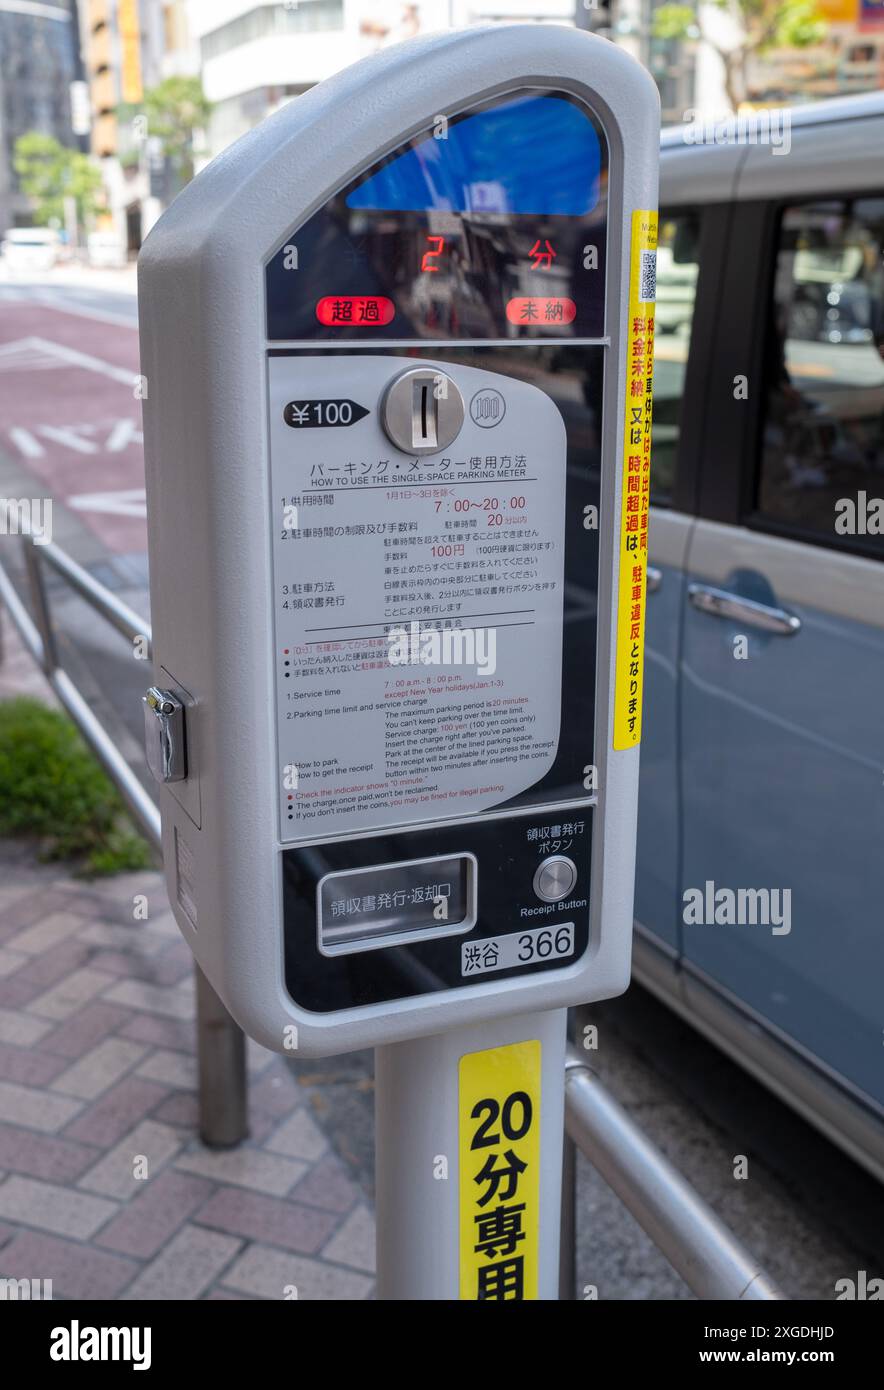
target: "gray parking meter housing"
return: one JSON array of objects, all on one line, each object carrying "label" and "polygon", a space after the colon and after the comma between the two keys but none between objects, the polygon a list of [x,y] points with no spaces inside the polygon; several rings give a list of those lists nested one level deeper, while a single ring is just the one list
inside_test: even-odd
[{"label": "gray parking meter housing", "polygon": [[[161,787],[165,873],[175,917],[199,964],[242,1028],[269,1048],[316,1056],[387,1043],[527,1010],[551,1009],[618,994],[629,982],[639,748],[613,749],[613,702],[632,212],[656,208],[659,101],[653,80],[630,56],[603,40],[554,26],[515,25],[418,38],[362,61],[299,97],[214,160],[177,198],[149,235],[138,263],[155,683],[184,706],[188,775]],[[301,823],[293,810],[311,789],[289,765],[282,656],[290,615],[281,613],[280,564],[295,576],[306,514],[281,514],[280,470],[326,456],[344,430],[291,430],[280,406],[294,398],[357,401],[365,414],[348,437],[404,460],[379,414],[384,391],[417,357],[454,380],[466,404],[461,439],[485,439],[495,396],[506,397],[508,448],[521,432],[549,453],[549,486],[530,494],[550,549],[574,548],[563,490],[575,471],[572,408],[597,431],[598,576],[589,614],[580,609],[570,626],[593,635],[584,653],[561,618],[519,638],[531,681],[551,680],[572,734],[579,716],[567,703],[579,685],[587,694],[586,756],[569,776],[595,766],[595,781],[560,799],[485,793],[474,809],[453,798],[454,814],[430,797],[426,811],[336,814],[326,831]],[[554,93],[588,111],[602,135],[607,160],[603,330],[587,346],[601,364],[590,404],[554,402],[541,386],[506,376],[520,328],[476,346],[448,334],[311,341],[269,337],[267,277],[313,216],[391,153],[425,137],[441,114],[449,121],[524,92]],[[547,926],[560,932],[561,960],[535,959],[536,969],[491,967],[472,980],[459,973],[472,932],[487,940],[524,855],[526,932]],[[384,881],[405,899],[441,885],[449,891],[437,946],[426,946],[428,913],[341,923],[331,917],[335,903],[376,902]],[[555,864],[540,877],[531,816],[539,833],[581,824],[587,850],[578,864],[580,899],[555,899],[556,885],[574,886],[570,868]],[[538,350],[551,391],[558,373],[572,381],[583,338],[551,337]],[[351,738],[328,712],[299,742],[299,760]],[[293,294],[309,295],[314,266],[303,259],[291,268]],[[358,551],[341,544],[337,553],[344,576]],[[565,641],[570,663],[565,681],[554,659]],[[434,458],[431,434],[426,449],[412,449],[420,464]]]}]

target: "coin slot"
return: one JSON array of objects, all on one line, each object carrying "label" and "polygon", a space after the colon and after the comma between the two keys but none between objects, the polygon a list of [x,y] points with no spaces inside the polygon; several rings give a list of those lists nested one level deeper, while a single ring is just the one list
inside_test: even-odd
[{"label": "coin slot", "polygon": [[431,402],[429,382],[415,382],[414,389],[417,400],[417,408],[416,415],[419,415],[419,435],[414,442],[418,445],[428,447],[435,447],[437,442],[436,419],[436,412]]},{"label": "coin slot", "polygon": [[406,454],[426,455],[447,448],[457,436],[463,424],[465,409],[462,395],[452,378],[437,370],[425,368],[410,368],[392,380],[384,391],[380,407],[380,419],[385,432],[396,447]]}]

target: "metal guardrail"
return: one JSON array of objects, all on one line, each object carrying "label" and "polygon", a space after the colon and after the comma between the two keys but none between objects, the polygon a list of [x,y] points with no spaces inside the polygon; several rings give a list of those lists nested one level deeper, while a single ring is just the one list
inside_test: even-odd
[{"label": "metal guardrail", "polygon": [[[131,815],[155,851],[161,853],[162,841],[160,812],[74,682],[61,666],[43,570],[44,562],[120,634],[131,642],[145,640],[150,651],[151,630],[148,624],[51,541],[37,546],[25,535],[21,538],[34,618],[29,613],[2,564],[0,568],[0,596],[23,643],[43,673],[49,685],[118,790]],[[203,972],[195,962],[200,1119],[200,1136],[212,1147],[232,1147],[245,1138],[248,1132],[245,1036],[229,1014]]]},{"label": "metal guardrail", "polygon": [[61,703],[118,789],[133,817],[151,844],[159,850],[161,843],[161,827],[159,810],[100,723],[86,700],[60,664],[41,562],[45,561],[62,574],[83,597],[119,631],[133,641],[142,637],[150,641],[150,630],[139,617],[52,543],[36,546],[23,537],[24,558],[36,623],[31,617],[2,565],[0,569],[0,594],[22,641],[40,668]]},{"label": "metal guardrail", "polygon": [[[566,1132],[562,1214],[561,1297],[574,1297],[575,1169],[573,1143],[577,1145],[699,1299],[766,1300],[784,1297],[748,1252],[604,1088],[576,1049],[570,1046],[566,1062],[565,1087]],[[52,542],[36,546],[23,536],[25,563],[35,621],[0,563],[0,596],[21,638],[60,701],[118,789],[132,815],[155,850],[161,850],[161,813],[60,663],[42,565],[47,564],[124,638],[151,642],[151,627]],[[247,1135],[247,1087],[245,1037],[199,967],[195,965],[201,1135],[206,1144],[228,1147],[238,1143]]]},{"label": "metal guardrail", "polygon": [[785,1298],[752,1256],[597,1079],[576,1048],[569,1046],[566,1058],[565,1134],[576,1144],[698,1298],[713,1300],[772,1300]]}]

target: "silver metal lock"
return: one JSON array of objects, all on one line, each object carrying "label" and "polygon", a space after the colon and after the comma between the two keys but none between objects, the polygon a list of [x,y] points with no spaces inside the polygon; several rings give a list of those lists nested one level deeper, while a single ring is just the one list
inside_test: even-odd
[{"label": "silver metal lock", "polygon": [[184,705],[171,692],[151,686],[143,697],[146,757],[151,773],[159,783],[170,783],[185,780],[187,773],[185,738]]},{"label": "silver metal lock", "polygon": [[388,385],[381,402],[380,415],[384,430],[394,445],[404,453],[417,456],[435,453],[447,448],[458,435],[463,425],[465,410],[462,394],[451,377],[435,368],[412,368],[403,372]]}]

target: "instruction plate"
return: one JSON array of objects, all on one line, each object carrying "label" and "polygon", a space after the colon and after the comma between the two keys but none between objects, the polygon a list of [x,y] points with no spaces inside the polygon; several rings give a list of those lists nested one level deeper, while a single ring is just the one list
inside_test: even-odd
[{"label": "instruction plate", "polygon": [[478,813],[527,790],[550,771],[560,736],[566,461],[566,433],[561,414],[551,398],[532,384],[469,367],[423,361],[453,379],[465,401],[465,423],[451,448],[433,456],[408,457],[393,446],[379,425],[377,407],[388,383],[410,364],[399,357],[341,357],[335,363],[336,397],[369,411],[352,424],[294,429],[290,405],[319,400],[330,371],[326,357],[273,355],[269,359],[278,740],[282,839],[300,840]]}]

